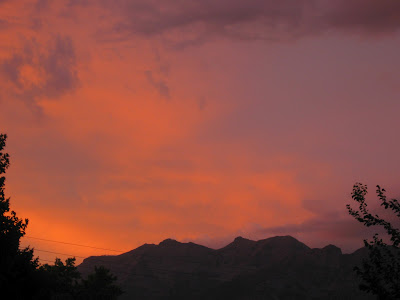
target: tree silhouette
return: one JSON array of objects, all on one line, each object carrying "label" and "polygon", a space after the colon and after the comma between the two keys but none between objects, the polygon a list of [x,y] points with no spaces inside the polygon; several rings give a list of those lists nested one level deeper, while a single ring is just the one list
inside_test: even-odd
[{"label": "tree silhouette", "polygon": [[75,265],[75,258],[70,258],[66,259],[64,264],[59,258],[56,258],[54,265],[45,264],[39,267],[40,276],[40,280],[42,288],[40,292],[40,296],[36,299],[47,299],[51,300],[55,299],[72,300],[89,300],[93,299],[98,300],[110,300],[117,299],[122,293],[121,289],[114,282],[118,279],[110,273],[110,270],[102,266],[98,267],[95,267],[94,272],[90,273],[86,279],[82,279],[80,274]]},{"label": "tree silhouette", "polygon": [[[376,214],[371,214],[367,207],[365,197],[367,193],[367,186],[357,182],[353,187],[352,195],[352,199],[359,204],[358,210],[353,210],[349,204],[346,206],[350,215],[363,224],[368,227],[373,226],[378,226],[383,227],[390,238],[390,243],[388,244],[381,239],[378,234],[375,234],[372,241],[364,240],[365,247],[369,248],[369,256],[367,260],[364,260],[361,267],[356,267],[355,271],[361,279],[360,289],[368,292],[377,295],[379,299],[400,299],[400,251],[399,247],[400,243],[400,230],[390,222],[380,217]],[[395,216],[400,219],[400,203],[395,199],[388,200],[385,194],[385,190],[378,185],[376,192],[381,204],[386,210],[392,211]]]},{"label": "tree silhouette", "polygon": [[111,300],[116,299],[123,293],[121,289],[115,284],[117,277],[113,276],[108,269],[102,266],[98,267],[96,266],[93,273],[88,275],[87,279],[82,280],[81,290],[79,299],[85,299],[89,300],[93,299],[100,300]]},{"label": "tree silhouette", "polygon": [[41,282],[44,287],[41,292],[41,297],[44,299],[76,299],[78,293],[79,287],[79,281],[81,276],[77,269],[75,265],[75,258],[69,258],[65,260],[65,264],[58,258],[56,258],[54,265],[45,264],[39,267]]},{"label": "tree silhouette", "polygon": [[33,249],[29,248],[20,249],[20,238],[24,236],[26,228],[28,224],[28,219],[23,220],[17,217],[15,211],[10,211],[10,198],[5,198],[5,173],[9,166],[10,162],[8,153],[3,153],[6,143],[7,135],[0,133],[0,225],[0,288],[2,295],[10,295],[14,299],[29,299],[35,292],[37,286],[35,278],[38,265],[38,259],[33,259]]}]

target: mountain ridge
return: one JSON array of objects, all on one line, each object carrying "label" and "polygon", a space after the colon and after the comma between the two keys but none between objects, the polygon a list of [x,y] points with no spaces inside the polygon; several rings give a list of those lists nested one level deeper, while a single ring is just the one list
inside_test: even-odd
[{"label": "mountain ridge", "polygon": [[354,265],[360,263],[366,252],[360,249],[350,254],[342,254],[341,249],[333,245],[328,245],[322,248],[311,248],[291,236],[277,236],[255,241],[238,236],[231,243],[219,249],[213,249],[190,242],[183,243],[172,239],[166,239],[158,244],[146,244],[125,253],[113,256],[93,256],[86,258],[77,268],[83,274],[89,273],[95,266],[103,265],[118,277],[118,282],[126,292],[120,299],[129,299],[133,298],[144,299],[215,299],[219,298],[238,299],[295,299],[332,299],[345,299],[342,294],[351,295],[352,299],[369,299],[367,295],[359,291],[357,287],[358,283],[353,270]]}]

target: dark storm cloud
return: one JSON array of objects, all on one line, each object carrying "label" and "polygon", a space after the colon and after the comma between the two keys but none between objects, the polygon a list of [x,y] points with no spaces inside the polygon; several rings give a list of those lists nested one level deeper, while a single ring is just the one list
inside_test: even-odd
[{"label": "dark storm cloud", "polygon": [[154,36],[176,31],[180,34],[182,39],[190,40],[194,43],[203,41],[213,36],[224,36],[245,39],[281,39],[305,36],[330,31],[359,32],[365,34],[381,34],[393,32],[400,28],[400,1],[394,0],[352,0],[326,1],[304,0],[295,1],[289,0],[267,0],[263,1],[223,0],[217,1],[213,0],[193,1],[188,0],[162,1],[156,0],[144,1],[138,0],[134,1],[118,0],[111,3],[103,1],[106,8],[120,16],[119,21],[114,24],[112,32],[126,38],[132,35]]},{"label": "dark storm cloud", "polygon": [[365,228],[351,217],[346,218],[346,213],[333,212],[331,213],[321,213],[321,214],[311,218],[304,222],[299,224],[288,224],[281,226],[271,227],[259,229],[260,232],[264,234],[271,234],[282,235],[304,233],[311,233],[320,236],[335,237],[339,236],[342,238],[358,238],[364,234]]},{"label": "dark storm cloud", "polygon": [[8,85],[19,98],[31,105],[35,105],[36,101],[38,97],[46,97],[50,99],[55,99],[73,90],[78,86],[79,82],[76,69],[76,60],[74,48],[71,38],[62,36],[56,36],[45,47],[34,40],[26,41],[24,46],[21,50],[14,53],[6,59],[0,62],[0,73],[4,80],[10,84]]},{"label": "dark storm cloud", "polygon": [[[359,247],[364,239],[371,240],[374,234],[379,233],[381,238],[386,238],[387,234],[382,226],[376,226],[366,227],[349,215],[346,209],[340,210],[330,210],[324,205],[324,201],[311,200],[307,200],[303,202],[303,208],[313,213],[314,216],[299,224],[286,224],[281,226],[263,227],[256,228],[254,232],[259,235],[288,235],[301,236],[312,243],[316,241],[340,241],[347,250],[349,249],[356,250],[355,241],[358,241]],[[370,213],[377,214],[382,218],[392,223],[397,228],[399,228],[399,220],[392,212],[384,210],[379,207],[378,201],[370,201]],[[357,209],[357,205],[351,203],[352,207]]]},{"label": "dark storm cloud", "polygon": [[360,31],[371,34],[390,33],[398,30],[400,26],[400,1],[394,0],[383,0],[379,1],[371,0],[340,0],[338,1],[332,1],[324,16],[324,22],[326,27],[341,30],[353,30]]},{"label": "dark storm cloud", "polygon": [[[295,30],[301,22],[304,17],[303,12],[310,3],[308,0],[294,1],[285,0],[281,1],[257,1],[251,2],[239,0],[223,1],[213,1],[209,0],[199,1],[125,1],[121,0],[114,3],[111,8],[120,13],[122,17],[120,21],[114,27],[114,32],[121,33],[129,33],[150,36],[164,33],[175,29],[182,30],[188,29],[187,35],[194,31],[198,34],[212,34],[241,35],[240,28],[235,28],[236,26],[256,22],[262,22],[263,28],[271,30],[279,24],[289,27],[291,30]],[[263,34],[260,32],[253,34]]]}]

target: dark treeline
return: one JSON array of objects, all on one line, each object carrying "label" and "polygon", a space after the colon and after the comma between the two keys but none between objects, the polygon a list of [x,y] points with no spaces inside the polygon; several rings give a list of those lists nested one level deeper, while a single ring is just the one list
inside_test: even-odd
[{"label": "dark treeline", "polygon": [[5,173],[10,164],[9,154],[2,152],[6,144],[7,135],[0,134],[0,255],[0,288],[2,299],[37,299],[50,300],[61,299],[65,300],[74,299],[98,299],[100,300],[117,299],[122,293],[121,289],[115,284],[117,278],[111,274],[109,270],[101,266],[95,268],[93,273],[89,274],[86,278],[82,278],[75,265],[75,258],[69,258],[64,262],[57,258],[54,265],[39,265],[39,260],[34,255],[34,249],[29,247],[20,250],[20,239],[25,235],[28,224],[28,219],[22,219],[18,217],[15,211],[10,210],[10,198],[6,198],[5,193]]}]

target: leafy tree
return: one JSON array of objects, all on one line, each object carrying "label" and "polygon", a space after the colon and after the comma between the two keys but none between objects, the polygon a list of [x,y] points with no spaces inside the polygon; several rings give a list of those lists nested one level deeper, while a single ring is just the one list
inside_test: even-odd
[{"label": "leafy tree", "polygon": [[2,153],[6,143],[7,135],[0,133],[0,225],[0,288],[2,295],[12,295],[12,299],[29,299],[35,293],[36,285],[35,277],[38,264],[38,259],[33,259],[33,249],[29,248],[20,249],[20,238],[24,236],[26,228],[28,224],[28,219],[23,220],[17,217],[15,211],[10,211],[10,198],[5,197],[5,175],[10,163],[8,153]]},{"label": "leafy tree", "polygon": [[88,275],[87,279],[81,279],[81,275],[75,265],[75,258],[70,258],[66,259],[64,264],[59,258],[56,258],[54,265],[45,264],[39,268],[42,285],[44,287],[41,291],[40,295],[40,299],[47,299],[51,300],[56,299],[69,300],[73,300],[77,299],[82,300],[89,300],[93,299],[100,300],[110,300],[117,299],[122,293],[121,289],[116,285],[114,283],[117,278],[111,274],[109,270],[104,267],[95,267],[94,272]]},{"label": "leafy tree", "polygon": [[[367,260],[364,260],[361,267],[356,267],[355,270],[362,281],[360,289],[368,292],[377,295],[379,299],[400,299],[400,230],[390,222],[380,217],[376,214],[372,214],[368,209],[365,197],[367,194],[367,186],[357,182],[353,187],[352,195],[352,199],[359,204],[358,210],[354,210],[349,204],[346,206],[350,215],[363,224],[368,227],[373,226],[378,226],[383,227],[390,238],[390,243],[388,244],[381,239],[378,234],[375,234],[372,241],[364,240],[365,247],[369,248],[369,256]],[[398,218],[400,218],[400,203],[395,199],[388,200],[385,194],[385,190],[378,185],[376,192],[381,204],[385,210],[389,210]]]},{"label": "leafy tree", "polygon": [[65,260],[65,264],[57,257],[53,266],[48,264],[43,265],[39,268],[41,280],[44,287],[41,292],[41,297],[44,299],[75,299],[79,289],[79,281],[81,276],[77,269],[75,265],[75,258],[69,258]]},{"label": "leafy tree", "polygon": [[115,284],[117,277],[113,276],[108,269],[102,266],[98,267],[96,265],[94,273],[88,275],[87,279],[82,280],[81,290],[79,299],[85,299],[89,300],[93,299],[100,300],[111,300],[116,299],[123,293],[121,289]]}]

